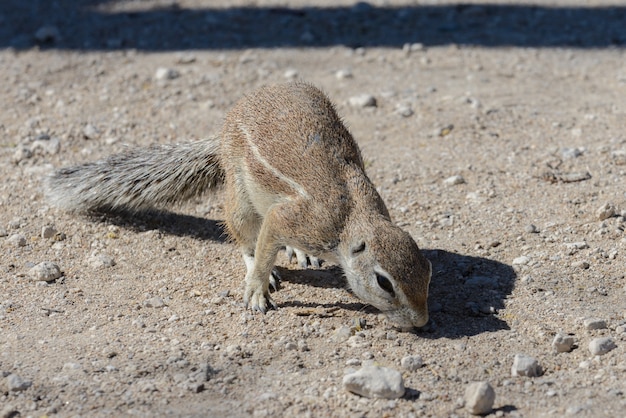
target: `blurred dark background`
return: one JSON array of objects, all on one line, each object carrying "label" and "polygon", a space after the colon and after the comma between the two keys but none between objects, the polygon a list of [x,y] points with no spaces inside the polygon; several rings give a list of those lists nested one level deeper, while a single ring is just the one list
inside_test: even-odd
[{"label": "blurred dark background", "polygon": [[206,8],[186,9],[174,3],[163,6],[147,1],[120,2],[141,5],[143,10],[118,12],[111,7],[114,2],[106,0],[0,0],[0,48],[27,49],[33,47],[79,50],[135,49],[149,51],[291,47],[324,47],[338,45],[353,47],[401,47],[406,44],[420,43],[427,47],[451,44],[488,47],[524,47],[623,48],[626,44],[626,6],[600,7],[548,7],[529,5],[510,5],[468,4],[397,7],[378,7],[362,1],[349,7],[305,7],[213,8],[208,0]]}]

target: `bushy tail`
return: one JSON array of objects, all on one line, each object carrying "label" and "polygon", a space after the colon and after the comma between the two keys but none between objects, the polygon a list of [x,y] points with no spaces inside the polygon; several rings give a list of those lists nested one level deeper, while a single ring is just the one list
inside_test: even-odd
[{"label": "bushy tail", "polygon": [[205,140],[180,144],[157,145],[147,148],[131,148],[127,152],[111,156],[107,159],[74,167],[62,168],[49,177],[46,184],[46,197],[51,203],[68,210],[82,212],[96,210],[139,210],[164,207],[199,195],[223,181],[223,173],[219,161],[219,140],[214,138]]}]

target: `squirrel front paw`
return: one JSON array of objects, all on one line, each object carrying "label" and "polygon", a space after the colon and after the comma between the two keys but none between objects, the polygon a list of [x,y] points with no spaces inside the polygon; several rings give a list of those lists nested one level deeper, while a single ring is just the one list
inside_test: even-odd
[{"label": "squirrel front paw", "polygon": [[290,246],[286,246],[285,250],[287,258],[290,263],[293,262],[294,255],[300,268],[305,269],[310,265],[310,266],[315,268],[319,268],[321,264],[319,258],[312,256],[307,256],[307,254],[300,250],[296,248]]},{"label": "squirrel front paw", "polygon": [[277,309],[277,305],[269,295],[269,287],[264,285],[263,283],[259,281],[247,280],[244,296],[244,303],[247,308],[264,313],[269,309]]}]

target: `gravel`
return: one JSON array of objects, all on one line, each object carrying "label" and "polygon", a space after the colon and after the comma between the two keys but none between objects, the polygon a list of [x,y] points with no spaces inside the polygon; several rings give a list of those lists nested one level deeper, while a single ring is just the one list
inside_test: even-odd
[{"label": "gravel", "polygon": [[[466,416],[464,394],[470,382],[489,380],[498,395],[490,416],[623,416],[624,406],[624,279],[626,196],[624,26],[623,13],[607,0],[512,2],[459,2],[355,1],[210,1],[100,1],[87,8],[68,0],[27,2],[4,0],[0,21],[1,102],[6,104],[0,126],[0,375],[0,409],[3,414],[26,416],[374,416]],[[246,310],[242,303],[245,270],[239,250],[228,239],[220,223],[224,218],[224,193],[209,194],[167,209],[134,213],[69,213],[52,206],[43,193],[42,180],[55,168],[90,162],[137,147],[197,140],[218,134],[225,114],[239,98],[261,85],[295,79],[310,81],[325,90],[360,146],[367,173],[378,188],[394,222],[411,234],[433,264],[429,301],[431,324],[414,332],[398,332],[382,314],[347,291],[344,276],[330,258],[318,269],[300,269],[279,252],[276,263],[282,277],[281,290],[271,293],[279,308],[264,315]],[[374,365],[397,368],[407,389],[399,399],[369,399],[352,394],[341,385],[345,369]],[[533,354],[543,370],[540,377],[510,377],[515,353]],[[50,283],[31,278],[30,269],[45,259],[59,265],[64,275]],[[610,336],[616,347],[600,357],[587,350],[590,341]],[[7,391],[5,378],[12,373],[34,383],[23,391]],[[353,107],[348,99],[366,93],[376,98],[376,107]],[[426,364],[414,370],[404,368],[402,358],[419,355]],[[109,267],[89,263],[93,254],[107,254],[116,264]],[[608,328],[586,330],[583,321],[594,317],[606,321]],[[34,38],[38,28],[56,26],[60,36]],[[157,68],[176,71],[178,78],[156,79]],[[466,183],[448,186],[445,179],[461,174]],[[59,233],[43,239],[42,226],[53,226]],[[560,332],[563,346],[563,352],[551,344]],[[66,363],[81,364],[80,371],[63,370]],[[22,247],[8,237],[22,235]],[[302,219],[312,229],[316,220]]]}]

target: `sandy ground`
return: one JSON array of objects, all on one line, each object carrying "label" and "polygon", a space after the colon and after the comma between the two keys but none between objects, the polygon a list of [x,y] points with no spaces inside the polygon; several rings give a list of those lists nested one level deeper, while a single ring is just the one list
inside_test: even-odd
[{"label": "sandy ground", "polygon": [[[626,409],[626,220],[626,8],[599,1],[537,1],[531,6],[502,1],[479,3],[377,1],[355,4],[349,1],[115,1],[57,2],[9,0],[0,5],[0,179],[0,417],[33,416],[467,416],[462,395],[470,382],[487,380],[497,393],[491,416],[621,416]],[[245,310],[242,304],[244,266],[237,249],[225,239],[219,221],[223,216],[221,195],[200,198],[166,212],[129,215],[74,216],[50,206],[42,195],[42,177],[55,168],[97,159],[133,146],[199,139],[216,133],[226,112],[242,95],[259,86],[294,78],[309,80],[328,93],[363,150],[368,170],[397,223],[412,234],[434,266],[429,301],[433,326],[419,333],[399,333],[377,312],[351,295],[337,266],[301,270],[279,257],[283,288],[273,296],[280,308],[263,316]],[[362,399],[342,386],[344,373],[372,362],[401,371],[407,391],[401,399]],[[541,368],[540,377],[512,377],[511,370],[516,353],[535,357]],[[62,276],[50,282],[33,279],[31,268],[45,260],[59,265]],[[600,356],[589,352],[590,342],[610,336],[616,348]],[[557,353],[551,343],[557,333],[574,337],[573,351]],[[363,94],[375,96],[376,107],[350,106],[350,98]],[[425,365],[415,370],[402,368],[401,358],[420,355]]]}]

